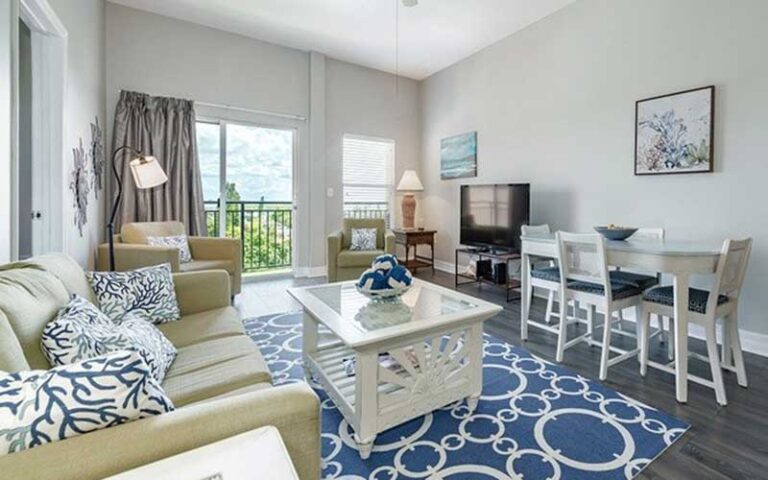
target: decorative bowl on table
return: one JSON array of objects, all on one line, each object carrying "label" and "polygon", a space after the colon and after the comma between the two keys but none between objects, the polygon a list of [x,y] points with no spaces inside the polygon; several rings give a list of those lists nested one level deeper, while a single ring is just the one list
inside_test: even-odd
[{"label": "decorative bowl on table", "polygon": [[409,290],[412,284],[413,280],[411,272],[399,263],[394,255],[387,254],[376,257],[374,260],[370,269],[366,270],[359,278],[356,284],[358,292],[373,299],[392,299],[400,296]]},{"label": "decorative bowl on table", "polygon": [[609,240],[616,240],[620,241],[625,240],[635,233],[637,230],[637,228],[619,226],[611,224],[606,226],[595,226],[594,229],[599,233]]}]

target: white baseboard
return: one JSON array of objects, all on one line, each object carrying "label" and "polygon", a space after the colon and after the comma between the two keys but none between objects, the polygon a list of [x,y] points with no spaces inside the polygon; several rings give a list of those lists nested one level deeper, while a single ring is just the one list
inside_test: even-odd
[{"label": "white baseboard", "polygon": [[300,278],[309,278],[326,276],[327,272],[327,266],[320,266],[318,267],[302,267],[294,269],[294,276]]},{"label": "white baseboard", "polygon": [[[764,334],[740,329],[740,334],[743,351],[748,352],[768,358],[768,334]],[[435,269],[454,275],[455,269],[454,263],[440,260],[435,260]],[[689,328],[690,336],[699,339],[704,339],[705,335],[703,327],[699,325],[691,324]],[[624,317],[628,321],[634,322],[634,313],[629,308]],[[547,298],[538,293],[534,294],[540,298]],[[718,337],[721,332],[718,331]]]}]

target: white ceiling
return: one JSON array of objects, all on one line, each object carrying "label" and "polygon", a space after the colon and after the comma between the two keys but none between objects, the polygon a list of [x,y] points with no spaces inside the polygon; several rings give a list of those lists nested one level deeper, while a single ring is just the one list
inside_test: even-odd
[{"label": "white ceiling", "polygon": [[401,75],[417,79],[422,79],[511,34],[562,8],[576,0],[419,0],[418,6],[406,8],[397,0],[109,0],[116,3],[244,35],[297,49],[317,51],[338,59],[389,72],[395,72],[396,7],[399,7],[399,71]]}]

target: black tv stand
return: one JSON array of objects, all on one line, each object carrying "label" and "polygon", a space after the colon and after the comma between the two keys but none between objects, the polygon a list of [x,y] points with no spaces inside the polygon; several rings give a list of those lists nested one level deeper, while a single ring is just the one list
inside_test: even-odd
[{"label": "black tv stand", "polygon": [[[512,262],[521,258],[520,254],[514,251],[488,248],[474,247],[460,247],[455,249],[455,289],[462,285],[475,284],[480,288],[485,284],[498,288],[504,288],[506,295],[506,301],[518,300],[522,294],[520,279],[512,277],[510,265]],[[470,256],[475,255],[481,260],[494,260],[506,263],[507,269],[507,280],[505,284],[498,284],[483,277],[478,275],[472,276],[459,272],[459,254],[465,254]],[[518,289],[519,295],[511,297],[510,292]],[[471,280],[469,281],[460,281],[460,278]]]}]

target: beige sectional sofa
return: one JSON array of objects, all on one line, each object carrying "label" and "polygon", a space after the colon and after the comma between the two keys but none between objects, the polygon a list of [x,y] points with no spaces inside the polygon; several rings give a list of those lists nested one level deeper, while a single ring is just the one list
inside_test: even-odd
[{"label": "beige sectional sofa", "polygon": [[[14,454],[0,456],[0,470],[3,478],[82,480],[102,478],[265,425],[274,425],[279,431],[302,480],[317,480],[320,470],[320,423],[318,399],[309,386],[300,383],[273,388],[269,371],[257,347],[245,334],[238,311],[231,306],[228,274],[224,270],[174,274],[174,283],[182,314],[182,320],[158,326],[179,351],[163,383],[163,387],[176,406],[176,411],[56,442]],[[49,254],[22,262],[0,266],[0,370],[11,371],[50,368],[39,347],[42,330],[74,292],[93,301],[93,293],[80,266],[64,254]]]}]

